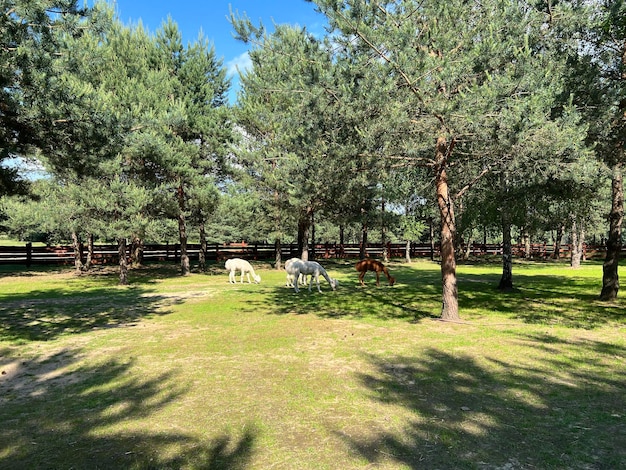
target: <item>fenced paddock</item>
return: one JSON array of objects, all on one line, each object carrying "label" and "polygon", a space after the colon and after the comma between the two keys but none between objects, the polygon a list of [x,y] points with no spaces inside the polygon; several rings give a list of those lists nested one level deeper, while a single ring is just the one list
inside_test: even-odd
[{"label": "fenced paddock", "polygon": [[[64,245],[54,246],[37,246],[27,243],[21,246],[0,246],[0,264],[35,265],[54,265],[73,264],[75,257],[73,247]],[[275,256],[275,248],[273,244],[258,243],[254,244],[241,243],[208,244],[205,256],[207,261],[219,261],[234,257],[239,257],[251,260],[272,260]],[[326,243],[312,245],[309,249],[314,257],[320,259],[356,259],[360,257],[361,248],[360,244],[348,244]],[[154,261],[179,262],[181,253],[179,244],[150,244],[143,247],[143,260],[147,262]],[[513,255],[518,258],[541,259],[554,258],[554,245],[543,243],[531,245],[527,256],[527,245],[518,244],[513,246]],[[93,264],[118,264],[118,247],[114,244],[96,244],[93,249],[92,260]],[[497,256],[502,254],[502,244],[484,244],[474,243],[469,247],[461,246],[458,251],[473,257]],[[432,246],[428,243],[412,243],[410,247],[410,258],[426,258],[437,259],[440,255],[438,245]],[[406,258],[406,243],[388,243],[385,247],[390,258]],[[605,246],[584,245],[585,258],[602,258],[605,253]],[[367,244],[365,251],[367,256],[373,258],[383,258],[383,244]],[[286,244],[281,246],[281,254],[283,261],[298,254],[297,244]],[[197,261],[202,247],[198,244],[188,244],[187,253],[191,261]],[[562,244],[558,258],[569,258],[571,251],[571,245]],[[86,254],[86,248],[81,247],[81,256],[84,260]]]}]

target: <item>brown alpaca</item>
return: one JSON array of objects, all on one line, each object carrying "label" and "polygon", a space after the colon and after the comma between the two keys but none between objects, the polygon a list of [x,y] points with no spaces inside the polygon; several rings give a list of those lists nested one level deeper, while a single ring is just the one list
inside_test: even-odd
[{"label": "brown alpaca", "polygon": [[361,285],[364,286],[364,277],[367,271],[374,271],[376,274],[376,285],[380,287],[380,273],[383,272],[388,279],[390,286],[393,286],[395,282],[395,278],[390,275],[388,269],[381,262],[374,260],[369,259],[365,259],[358,262],[355,267],[359,274],[359,280]]}]

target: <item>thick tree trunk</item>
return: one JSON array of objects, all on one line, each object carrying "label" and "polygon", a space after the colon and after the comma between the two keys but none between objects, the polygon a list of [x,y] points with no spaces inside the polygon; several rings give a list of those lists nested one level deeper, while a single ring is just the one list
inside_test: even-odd
[{"label": "thick tree trunk", "polygon": [[181,257],[181,273],[184,277],[190,273],[190,263],[187,248],[187,239],[188,241],[185,214],[185,192],[182,184],[178,189],[178,196],[179,210],[178,221]]},{"label": "thick tree trunk", "polygon": [[128,272],[127,251],[127,247],[126,238],[118,238],[118,245],[119,267],[120,268],[119,275],[119,283],[122,285],[128,285]]},{"label": "thick tree trunk", "polygon": [[199,269],[203,272],[207,271],[206,270],[207,251],[208,249],[206,235],[205,223],[201,221],[199,228],[200,243],[199,258]]},{"label": "thick tree trunk", "polygon": [[452,150],[454,143],[448,145],[445,137],[438,137],[436,151],[436,159],[437,165],[435,179],[437,200],[441,219],[441,264],[442,286],[442,305],[441,318],[448,321],[459,319],[455,251],[454,243],[455,225],[453,202],[449,192],[446,168],[448,158]]},{"label": "thick tree trunk", "polygon": [[501,220],[503,241],[502,252],[502,276],[498,288],[500,291],[507,292],[513,290],[512,263],[512,248],[511,225],[511,219],[507,204],[508,194],[508,176],[506,171],[502,171],[500,180],[501,200]]},{"label": "thick tree trunk", "polygon": [[84,266],[82,260],[82,247],[77,234],[74,230],[71,234],[73,253],[74,251],[74,264],[76,273],[82,273]]},{"label": "thick tree trunk", "polygon": [[619,277],[618,272],[619,260],[621,249],[621,231],[624,213],[622,164],[618,163],[613,167],[612,188],[612,200],[611,211],[609,217],[609,236],[607,242],[607,252],[603,267],[603,285],[600,297],[601,300],[613,300],[617,297],[619,289]]}]

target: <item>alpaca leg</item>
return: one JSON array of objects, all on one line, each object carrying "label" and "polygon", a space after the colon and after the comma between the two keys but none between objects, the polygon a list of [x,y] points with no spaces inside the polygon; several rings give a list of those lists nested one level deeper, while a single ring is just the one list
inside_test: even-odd
[{"label": "alpaca leg", "polygon": [[380,274],[377,270],[376,273],[376,284],[378,288],[380,285]]},{"label": "alpaca leg", "polygon": [[231,270],[229,273],[229,281],[230,283],[234,283],[236,282],[235,278],[235,274],[234,270]]},{"label": "alpaca leg", "polygon": [[364,277],[366,273],[366,271],[361,271],[359,274],[359,281],[361,286],[364,286]]},{"label": "alpaca leg", "polygon": [[299,271],[296,271],[295,274],[295,282],[293,283],[294,291],[297,293],[299,293],[299,289],[298,284],[299,284],[298,280],[300,275]]}]

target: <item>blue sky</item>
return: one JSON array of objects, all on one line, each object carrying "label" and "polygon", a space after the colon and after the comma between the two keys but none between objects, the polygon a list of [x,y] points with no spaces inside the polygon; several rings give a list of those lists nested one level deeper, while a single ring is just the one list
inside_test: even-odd
[{"label": "blue sky", "polygon": [[[247,15],[257,26],[260,20],[269,30],[274,23],[280,24],[284,23],[305,26],[309,32],[320,36],[324,33],[325,17],[315,11],[315,4],[301,0],[180,0],[176,1],[156,0],[107,0],[108,3],[114,5],[118,17],[124,24],[135,25],[140,21],[147,30],[154,33],[169,15],[177,24],[183,36],[184,43],[192,42],[197,39],[200,32],[214,45],[217,56],[222,59],[233,79],[234,88],[237,86],[236,68],[244,69],[248,63],[247,54],[248,46],[233,37],[234,30],[228,19],[230,8],[235,12]],[[235,93],[234,89],[231,96],[231,102]]]}]

